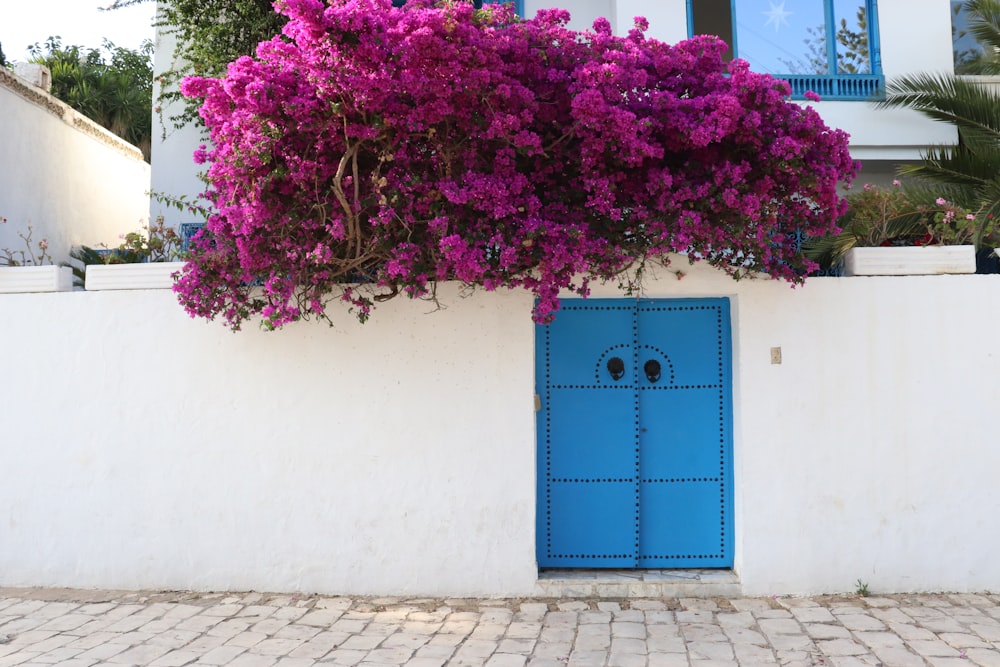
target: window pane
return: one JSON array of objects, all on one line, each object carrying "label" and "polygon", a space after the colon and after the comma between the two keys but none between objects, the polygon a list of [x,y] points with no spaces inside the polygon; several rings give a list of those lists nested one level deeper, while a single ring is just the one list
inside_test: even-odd
[{"label": "window pane", "polygon": [[722,39],[729,47],[724,55],[724,60],[732,60],[732,33],[731,0],[692,0],[691,5],[692,16],[691,21],[694,35],[715,35]]},{"label": "window pane", "polygon": [[736,38],[738,55],[749,62],[754,70],[778,74],[829,74],[829,69],[825,17],[824,0],[737,0],[736,6],[737,20]]},{"label": "window pane", "polygon": [[968,31],[970,19],[969,13],[963,10],[964,0],[951,0],[952,34],[955,72],[959,74],[977,74],[982,73],[981,62],[985,53],[983,45]]},{"label": "window pane", "polygon": [[857,0],[836,0],[834,5],[836,26],[836,45],[837,67],[839,73],[858,74],[864,74],[871,73],[871,62],[869,50],[868,30],[868,18],[865,3]]}]

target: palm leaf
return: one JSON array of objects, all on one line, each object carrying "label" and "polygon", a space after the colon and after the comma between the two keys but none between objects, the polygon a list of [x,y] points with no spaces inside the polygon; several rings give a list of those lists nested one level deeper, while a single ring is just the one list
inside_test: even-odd
[{"label": "palm leaf", "polygon": [[937,121],[955,124],[965,142],[970,147],[978,145],[1000,145],[1000,114],[996,113],[1000,105],[1000,95],[980,84],[947,74],[928,74],[924,73],[903,77],[887,82],[885,99],[877,103],[877,108],[911,108]]}]

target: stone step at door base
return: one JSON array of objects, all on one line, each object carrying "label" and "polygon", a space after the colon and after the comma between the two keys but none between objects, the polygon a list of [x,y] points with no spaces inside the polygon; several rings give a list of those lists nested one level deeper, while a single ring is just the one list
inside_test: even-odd
[{"label": "stone step at door base", "polygon": [[736,573],[731,570],[706,569],[662,570],[572,570],[553,569],[540,571],[536,588],[536,596],[554,598],[679,598],[684,597],[733,598],[742,596],[741,584]]}]

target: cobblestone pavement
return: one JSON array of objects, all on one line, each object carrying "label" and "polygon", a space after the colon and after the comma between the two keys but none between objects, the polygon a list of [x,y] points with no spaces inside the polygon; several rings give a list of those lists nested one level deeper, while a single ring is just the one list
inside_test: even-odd
[{"label": "cobblestone pavement", "polygon": [[876,597],[755,598],[751,599],[513,600],[356,598],[246,594],[150,593],[40,589],[0,589],[0,667],[46,665],[70,667],[98,665],[229,665],[235,667],[307,667],[315,665],[407,666],[482,665],[489,667],[639,666],[816,665],[850,667],[861,665],[963,667],[973,665],[1000,666],[1000,595],[941,594]]}]

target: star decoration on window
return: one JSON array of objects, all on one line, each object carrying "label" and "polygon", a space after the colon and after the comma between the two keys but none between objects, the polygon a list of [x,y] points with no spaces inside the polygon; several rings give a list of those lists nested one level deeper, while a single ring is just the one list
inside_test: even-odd
[{"label": "star decoration on window", "polygon": [[789,25],[788,18],[793,12],[786,11],[784,0],[780,4],[770,3],[770,7],[768,11],[762,12],[768,19],[765,24],[765,27],[772,24],[774,25],[776,34],[778,32],[782,24]]}]

